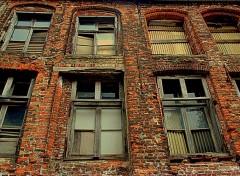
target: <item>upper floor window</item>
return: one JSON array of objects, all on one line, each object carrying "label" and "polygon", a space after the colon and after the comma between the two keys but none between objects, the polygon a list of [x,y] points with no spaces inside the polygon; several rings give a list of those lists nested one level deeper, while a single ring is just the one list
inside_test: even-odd
[{"label": "upper floor window", "polygon": [[208,17],[208,19],[206,21],[207,24],[213,37],[217,44],[219,50],[224,54],[240,54],[240,35],[239,30],[237,24],[237,22],[227,16],[215,16],[213,17]]},{"label": "upper floor window", "polygon": [[95,80],[87,79],[81,79],[72,82],[72,114],[69,126],[70,129],[67,154],[67,158],[78,159],[107,159],[122,158],[124,157],[125,143],[124,123],[122,103],[122,84],[118,81],[103,80],[93,79]]},{"label": "upper floor window", "polygon": [[0,82],[0,157],[3,156],[9,157],[15,155],[16,149],[22,128],[25,115],[25,110],[26,112],[28,102],[30,98],[34,82],[33,77],[28,74],[18,73],[15,75],[7,74],[1,71]]},{"label": "upper floor window", "polygon": [[86,55],[116,55],[117,44],[116,39],[116,31],[117,33],[116,26],[115,17],[78,17],[77,27],[76,34],[74,42],[74,47],[75,45],[74,52],[75,54]]},{"label": "upper floor window", "polygon": [[210,98],[205,79],[197,77],[158,77],[158,82],[159,90],[163,104],[164,108],[164,122],[165,128],[167,135],[170,152],[171,155],[178,155],[191,154],[211,152],[222,152],[222,145],[217,124],[217,120],[212,110],[210,102]]},{"label": "upper floor window", "polygon": [[192,52],[189,44],[187,40],[187,37],[184,31],[183,24],[183,22],[179,20],[171,20],[165,19],[167,20],[152,20],[149,22],[148,29],[151,44],[152,54],[192,54]]},{"label": "upper floor window", "polygon": [[48,32],[52,15],[50,14],[36,13],[20,13],[20,12],[15,14],[11,24],[10,26],[3,45],[2,48],[3,51],[23,52],[34,53],[42,53],[43,51]]}]

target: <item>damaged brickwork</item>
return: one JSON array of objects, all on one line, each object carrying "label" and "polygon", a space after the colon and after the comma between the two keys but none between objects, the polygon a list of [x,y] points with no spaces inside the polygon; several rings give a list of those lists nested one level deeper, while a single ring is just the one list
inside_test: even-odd
[{"label": "damaged brickwork", "polygon": [[[16,157],[6,158],[0,158],[0,175],[120,175],[201,175],[240,175],[239,163],[240,155],[240,126],[239,122],[240,108],[240,100],[231,81],[232,77],[239,77],[240,69],[239,55],[223,55],[218,49],[205,22],[204,18],[217,13],[231,15],[240,20],[240,6],[236,3],[193,3],[189,4],[179,3],[155,3],[151,1],[86,1],[62,0],[54,1],[46,0],[42,1],[38,0],[6,0],[6,2],[0,1],[0,17],[1,47],[4,47],[4,41],[16,12],[29,12],[48,13],[52,14],[51,23],[48,32],[43,53],[26,53],[0,50],[0,70],[21,72],[28,71],[36,73],[35,83],[33,88],[26,115]],[[71,79],[76,75],[92,74],[96,76],[103,74],[117,74],[121,72],[124,89],[124,103],[126,143],[125,152],[125,157],[116,159],[71,160],[66,158],[68,135],[68,125],[72,107],[71,96],[72,86]],[[167,75],[196,75],[205,77],[213,103],[213,107],[220,125],[220,131],[223,141],[224,155],[219,155],[212,153],[181,156],[171,156],[164,124],[163,107],[157,87],[157,76],[165,76]],[[88,16],[92,17],[101,16],[114,17],[117,21],[117,54],[113,56],[87,55],[83,56],[73,54],[73,43],[76,27],[77,16]],[[165,18],[184,21],[184,27],[193,55],[152,55],[148,30],[149,20]]]}]

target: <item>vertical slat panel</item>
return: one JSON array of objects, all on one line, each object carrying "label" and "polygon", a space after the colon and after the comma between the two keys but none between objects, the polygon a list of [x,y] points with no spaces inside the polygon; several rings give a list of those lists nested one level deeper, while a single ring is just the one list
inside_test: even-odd
[{"label": "vertical slat panel", "polygon": [[178,154],[186,154],[187,152],[187,147],[184,135],[184,133],[179,131],[176,132],[172,131],[168,131],[167,135],[170,148],[170,153],[171,155]]},{"label": "vertical slat panel", "polygon": [[198,153],[213,152],[215,151],[214,146],[212,139],[211,134],[209,130],[199,130],[197,131],[192,131],[192,133],[194,141],[196,148],[196,152]]}]

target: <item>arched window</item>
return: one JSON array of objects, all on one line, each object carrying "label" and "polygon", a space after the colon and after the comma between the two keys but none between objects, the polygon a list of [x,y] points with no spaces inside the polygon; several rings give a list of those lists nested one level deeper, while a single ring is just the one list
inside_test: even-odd
[{"label": "arched window", "polygon": [[161,54],[192,54],[192,52],[189,44],[183,27],[184,23],[182,20],[162,19],[158,19],[160,20],[153,20],[149,21],[148,27],[148,31],[151,44],[152,54],[156,54],[154,55]]},{"label": "arched window", "polygon": [[209,28],[212,35],[212,36],[216,42],[219,50],[224,54],[240,54],[240,35],[237,23],[237,20],[230,16],[224,15],[213,15],[215,16],[211,16],[205,17],[205,20]]}]

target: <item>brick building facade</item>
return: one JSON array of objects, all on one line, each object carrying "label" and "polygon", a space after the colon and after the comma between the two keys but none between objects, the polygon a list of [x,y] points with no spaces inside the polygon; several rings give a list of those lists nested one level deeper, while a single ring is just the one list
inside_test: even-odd
[{"label": "brick building facade", "polygon": [[239,35],[240,7],[238,2],[194,2],[129,1],[84,1],[66,0],[49,1],[7,0],[0,2],[0,29],[1,33],[0,68],[0,175],[240,175],[239,163],[240,155],[240,126],[239,122],[240,108],[240,61],[240,39]]}]

